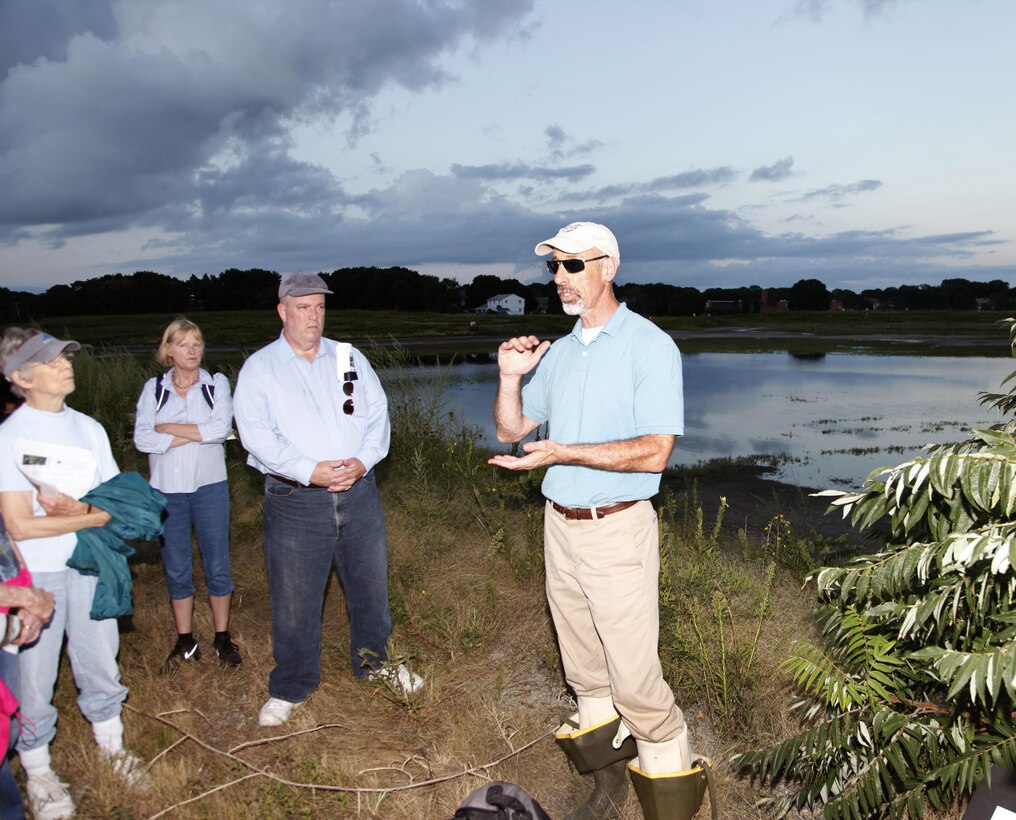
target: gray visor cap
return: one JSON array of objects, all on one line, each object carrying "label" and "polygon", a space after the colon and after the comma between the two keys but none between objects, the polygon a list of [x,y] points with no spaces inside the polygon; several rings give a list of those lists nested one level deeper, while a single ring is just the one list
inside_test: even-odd
[{"label": "gray visor cap", "polygon": [[77,351],[82,347],[75,341],[63,341],[43,332],[30,338],[9,356],[3,367],[4,376],[10,381],[14,373],[18,371],[27,364],[39,362],[50,362],[66,350]]}]

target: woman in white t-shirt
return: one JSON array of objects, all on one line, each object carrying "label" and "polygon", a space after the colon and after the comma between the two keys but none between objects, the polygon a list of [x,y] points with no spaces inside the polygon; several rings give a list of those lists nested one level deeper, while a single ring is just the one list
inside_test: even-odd
[{"label": "woman in white t-shirt", "polygon": [[111,518],[107,513],[62,492],[43,494],[18,467],[15,453],[36,443],[63,448],[78,465],[94,465],[90,474],[82,477],[88,491],[119,473],[104,428],[93,419],[66,406],[65,399],[75,388],[72,354],[81,348],[77,342],[60,340],[34,329],[8,328],[0,342],[0,366],[15,395],[25,400],[0,426],[0,510],[9,536],[16,542],[36,585],[55,596],[54,615],[35,642],[22,648],[19,657],[21,713],[25,719],[17,747],[26,776],[29,801],[35,816],[50,818],[71,817],[75,808],[68,786],[59,779],[51,767],[49,746],[56,732],[57,712],[52,702],[64,637],[79,695],[78,706],[91,724],[100,752],[130,784],[139,784],[148,777],[140,760],[124,748],[121,709],[128,691],[121,681],[117,659],[119,635],[116,619],[92,620],[90,614],[97,579],[66,567],[81,529],[104,526]]}]

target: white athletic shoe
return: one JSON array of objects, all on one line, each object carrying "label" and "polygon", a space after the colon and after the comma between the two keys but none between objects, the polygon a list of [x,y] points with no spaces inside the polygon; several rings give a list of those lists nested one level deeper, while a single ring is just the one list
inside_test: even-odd
[{"label": "white athletic shoe", "polygon": [[68,785],[60,780],[52,769],[27,778],[27,789],[30,807],[36,820],[62,820],[73,816],[75,809],[74,803],[70,794]]},{"label": "white athletic shoe", "polygon": [[274,697],[270,697],[260,710],[258,718],[259,725],[264,727],[281,725],[285,723],[289,720],[293,708],[299,704]]},{"label": "white athletic shoe", "polygon": [[423,677],[409,670],[406,665],[401,663],[396,666],[386,666],[369,674],[368,679],[373,681],[380,680],[407,695],[417,693],[424,685],[425,681]]},{"label": "white athletic shoe", "polygon": [[152,787],[152,779],[143,760],[125,749],[105,758],[110,762],[115,773],[130,787],[142,790]]}]

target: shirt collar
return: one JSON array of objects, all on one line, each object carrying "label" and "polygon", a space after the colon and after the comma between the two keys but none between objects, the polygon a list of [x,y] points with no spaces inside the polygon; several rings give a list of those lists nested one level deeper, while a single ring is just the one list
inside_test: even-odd
[{"label": "shirt collar", "polygon": [[[297,358],[302,358],[292,347],[286,339],[281,331],[279,337],[275,343],[273,353],[279,364],[286,364]],[[332,356],[332,341],[322,335],[319,345],[317,353],[315,357],[315,361],[324,356]]]},{"label": "shirt collar", "polygon": [[[199,367],[199,377],[198,382],[204,384],[213,384],[214,380],[208,371],[201,367]],[[176,370],[175,365],[166,372],[172,382],[172,377]]]},{"label": "shirt collar", "polygon": [[[625,302],[621,302],[618,308],[603,327],[599,335],[615,335],[627,316],[630,312],[627,307]],[[572,337],[581,343],[582,341],[582,330],[581,317],[576,322],[571,332]]]}]

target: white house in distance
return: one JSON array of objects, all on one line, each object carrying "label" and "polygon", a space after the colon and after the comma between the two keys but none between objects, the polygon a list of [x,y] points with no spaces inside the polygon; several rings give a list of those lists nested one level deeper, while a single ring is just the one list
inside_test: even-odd
[{"label": "white house in distance", "polygon": [[515,294],[498,294],[488,299],[486,303],[476,309],[476,313],[500,313],[510,315],[524,315],[524,308],[525,302],[523,297]]}]

